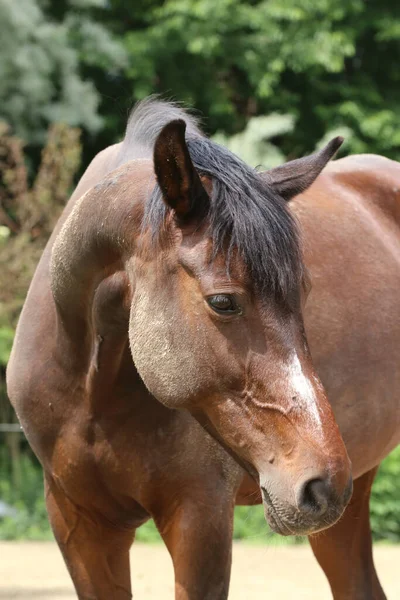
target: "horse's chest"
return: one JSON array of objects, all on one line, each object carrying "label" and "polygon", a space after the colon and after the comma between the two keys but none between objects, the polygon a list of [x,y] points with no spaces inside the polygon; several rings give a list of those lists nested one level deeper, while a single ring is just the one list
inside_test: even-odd
[{"label": "horse's chest", "polygon": [[118,431],[109,427],[104,428],[101,423],[94,422],[83,414],[80,419],[70,423],[64,427],[56,442],[48,467],[52,476],[72,501],[81,506],[96,509],[112,521],[132,524],[137,521],[146,520],[145,512],[135,500],[140,494],[140,489],[143,479],[143,466],[138,449],[133,439],[128,443],[126,431],[122,428]]},{"label": "horse's chest", "polygon": [[120,396],[116,395],[109,397],[109,410],[103,414],[94,415],[89,406],[85,403],[71,414],[64,424],[55,444],[51,460],[51,471],[72,500],[80,504],[87,505],[95,500],[98,508],[104,512],[114,511],[119,514],[135,510],[135,502],[146,504],[151,489],[160,485],[168,470],[172,456],[177,454],[180,444],[180,437],[188,426],[189,417],[179,412],[166,409],[149,396],[137,397],[128,394]]}]

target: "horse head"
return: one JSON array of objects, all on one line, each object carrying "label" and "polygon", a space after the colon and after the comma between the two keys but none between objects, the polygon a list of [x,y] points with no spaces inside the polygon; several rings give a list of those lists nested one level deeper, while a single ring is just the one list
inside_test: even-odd
[{"label": "horse head", "polygon": [[299,235],[287,204],[292,197],[309,187],[340,145],[341,138],[333,139],[322,151],[263,173],[255,172],[224,148],[201,136],[185,136],[185,121],[177,119],[164,126],[155,141],[153,159],[157,184],[145,208],[141,243],[129,263],[132,291],[129,332],[133,361],[149,391],[163,404],[174,409],[187,409],[260,482],[266,517],[273,529],[283,534],[310,534],[333,524],[341,515],[351,495],[351,469],[346,450],[322,385],[313,367],[303,326],[302,309],[309,287],[302,259]]}]

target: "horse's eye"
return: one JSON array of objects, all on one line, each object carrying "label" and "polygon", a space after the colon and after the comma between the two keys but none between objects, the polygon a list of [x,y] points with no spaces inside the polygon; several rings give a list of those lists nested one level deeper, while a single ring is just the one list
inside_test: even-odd
[{"label": "horse's eye", "polygon": [[237,303],[235,299],[232,295],[218,294],[207,298],[207,301],[210,307],[216,312],[220,314],[241,314],[242,311],[240,307]]}]

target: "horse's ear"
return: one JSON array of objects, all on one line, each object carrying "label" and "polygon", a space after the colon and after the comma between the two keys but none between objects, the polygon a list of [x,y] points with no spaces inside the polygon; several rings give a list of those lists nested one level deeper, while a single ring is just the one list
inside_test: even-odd
[{"label": "horse's ear", "polygon": [[209,202],[209,198],[193,165],[185,139],[186,123],[181,118],[170,122],[163,127],[156,140],[154,148],[154,166],[156,177],[166,204],[173,209],[180,220],[184,220],[204,214]]},{"label": "horse's ear", "polygon": [[326,146],[319,151],[303,158],[294,160],[272,169],[261,174],[265,181],[277,191],[284,200],[289,200],[295,196],[305,191],[314,181],[329,161],[335,154],[344,141],[343,137],[338,136],[330,141]]}]

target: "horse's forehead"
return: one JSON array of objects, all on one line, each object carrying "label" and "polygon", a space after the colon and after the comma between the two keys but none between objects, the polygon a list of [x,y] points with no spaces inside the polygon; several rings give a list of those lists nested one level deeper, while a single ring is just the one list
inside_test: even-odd
[{"label": "horse's forehead", "polygon": [[178,259],[184,265],[194,269],[203,267],[205,263],[210,263],[213,256],[213,244],[211,238],[197,233],[189,236],[184,236],[180,245],[178,253]]},{"label": "horse's forehead", "polygon": [[247,285],[251,285],[249,278],[248,270],[236,247],[229,250],[219,249],[216,251],[214,242],[210,237],[206,236],[182,244],[179,251],[179,261],[184,267],[188,268],[200,277],[205,276],[212,276],[219,279],[229,279],[241,281]]}]

